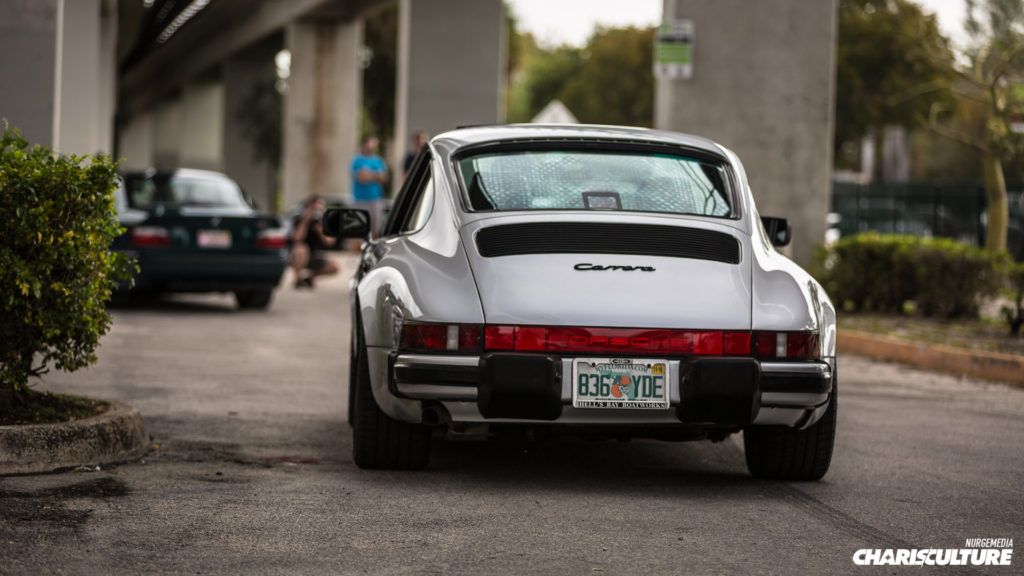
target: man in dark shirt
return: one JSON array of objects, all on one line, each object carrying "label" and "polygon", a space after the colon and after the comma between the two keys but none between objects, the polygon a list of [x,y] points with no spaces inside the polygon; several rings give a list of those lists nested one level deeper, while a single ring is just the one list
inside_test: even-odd
[{"label": "man in dark shirt", "polygon": [[327,255],[327,248],[334,246],[337,240],[323,234],[322,220],[325,204],[320,196],[312,196],[307,202],[303,213],[294,219],[292,231],[292,244],[291,265],[295,272],[296,279],[295,288],[313,288],[313,278],[320,276],[329,276],[339,273],[341,268],[337,261]]},{"label": "man in dark shirt", "polygon": [[403,162],[403,178],[407,177],[409,172],[416,157],[422,148],[429,140],[429,134],[425,131],[419,130],[414,133],[413,138],[412,147],[407,153]]}]

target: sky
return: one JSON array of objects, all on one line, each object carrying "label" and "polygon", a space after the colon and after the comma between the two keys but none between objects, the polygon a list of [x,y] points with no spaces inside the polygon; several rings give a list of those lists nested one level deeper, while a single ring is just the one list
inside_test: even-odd
[{"label": "sky", "polygon": [[532,32],[540,44],[550,48],[564,43],[582,47],[597,24],[613,27],[623,27],[631,25],[645,27],[654,25],[661,20],[662,0],[505,0],[516,17],[521,30]]},{"label": "sky", "polygon": [[[662,0],[506,0],[515,15],[522,30],[532,32],[542,45],[552,47],[563,43],[582,47],[597,24],[610,27],[637,26],[645,27],[654,25],[661,21]],[[964,0],[914,0],[928,12],[934,12],[938,17],[941,30],[956,43],[963,43],[965,38],[962,24],[964,17]]]}]

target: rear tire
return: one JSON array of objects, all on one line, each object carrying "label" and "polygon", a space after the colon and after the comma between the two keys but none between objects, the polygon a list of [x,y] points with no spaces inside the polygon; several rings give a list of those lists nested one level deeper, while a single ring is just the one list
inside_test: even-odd
[{"label": "rear tire", "polygon": [[[355,417],[355,393],[357,378],[357,345],[358,339],[356,335],[357,329],[352,330],[350,346],[350,352],[348,394],[348,422],[350,427],[354,427]],[[353,325],[357,320],[353,319]]]},{"label": "rear tire", "polygon": [[373,396],[370,380],[366,347],[359,329],[355,357],[350,360],[355,364],[355,381],[350,383],[354,398],[353,447],[353,458],[357,466],[364,469],[424,469],[429,461],[431,430],[426,426],[398,421],[390,417],[379,408]]},{"label": "rear tire", "polygon": [[272,290],[261,290],[259,291],[236,291],[235,295],[239,308],[246,309],[266,309],[269,305],[272,299]]},{"label": "rear tire", "polygon": [[813,425],[803,430],[784,426],[751,426],[744,430],[744,444],[748,470],[755,477],[765,479],[803,481],[815,481],[821,479],[828,471],[833,451],[837,416],[837,377],[833,375],[832,392],[829,399],[829,405],[821,419]]}]

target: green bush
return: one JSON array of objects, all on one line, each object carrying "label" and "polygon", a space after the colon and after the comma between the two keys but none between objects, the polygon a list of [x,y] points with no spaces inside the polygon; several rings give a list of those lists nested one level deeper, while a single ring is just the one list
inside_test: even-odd
[{"label": "green bush", "polygon": [[918,279],[912,259],[920,241],[916,237],[886,236],[868,233],[841,239],[830,247],[819,252],[817,266],[820,281],[838,305],[845,305],[859,311],[871,310],[892,313],[901,312],[906,301],[913,299],[918,289]]},{"label": "green bush", "polygon": [[27,394],[29,378],[41,375],[52,365],[69,372],[93,363],[99,338],[108,331],[111,322],[105,306],[118,279],[128,278],[131,266],[126,258],[109,250],[112,240],[121,231],[116,220],[113,195],[116,185],[116,164],[107,156],[84,157],[56,155],[42,146],[29,147],[28,142],[5,124],[0,139],[0,326],[0,410],[20,402]]},{"label": "green bush", "polygon": [[829,248],[817,251],[815,266],[820,280],[838,305],[848,309],[889,313],[902,313],[907,302],[914,302],[918,310],[925,316],[952,318],[977,315],[981,299],[997,294],[1005,279],[1006,254],[994,254],[950,240],[866,233],[841,239]]},{"label": "green bush", "polygon": [[982,298],[997,296],[1005,284],[1008,256],[1005,252],[997,254],[947,239],[928,239],[922,242],[913,256],[919,282],[915,301],[919,310],[924,316],[948,318],[977,317]]}]

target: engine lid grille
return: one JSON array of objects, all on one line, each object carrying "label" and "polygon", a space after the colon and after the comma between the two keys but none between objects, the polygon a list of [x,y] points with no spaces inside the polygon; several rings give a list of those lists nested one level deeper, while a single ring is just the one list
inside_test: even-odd
[{"label": "engine lid grille", "polygon": [[736,264],[740,262],[740,245],[736,238],[726,233],[704,229],[662,225],[615,223],[544,222],[500,225],[481,229],[475,237],[479,253],[485,258],[529,254],[588,253],[658,256],[697,259]]}]

